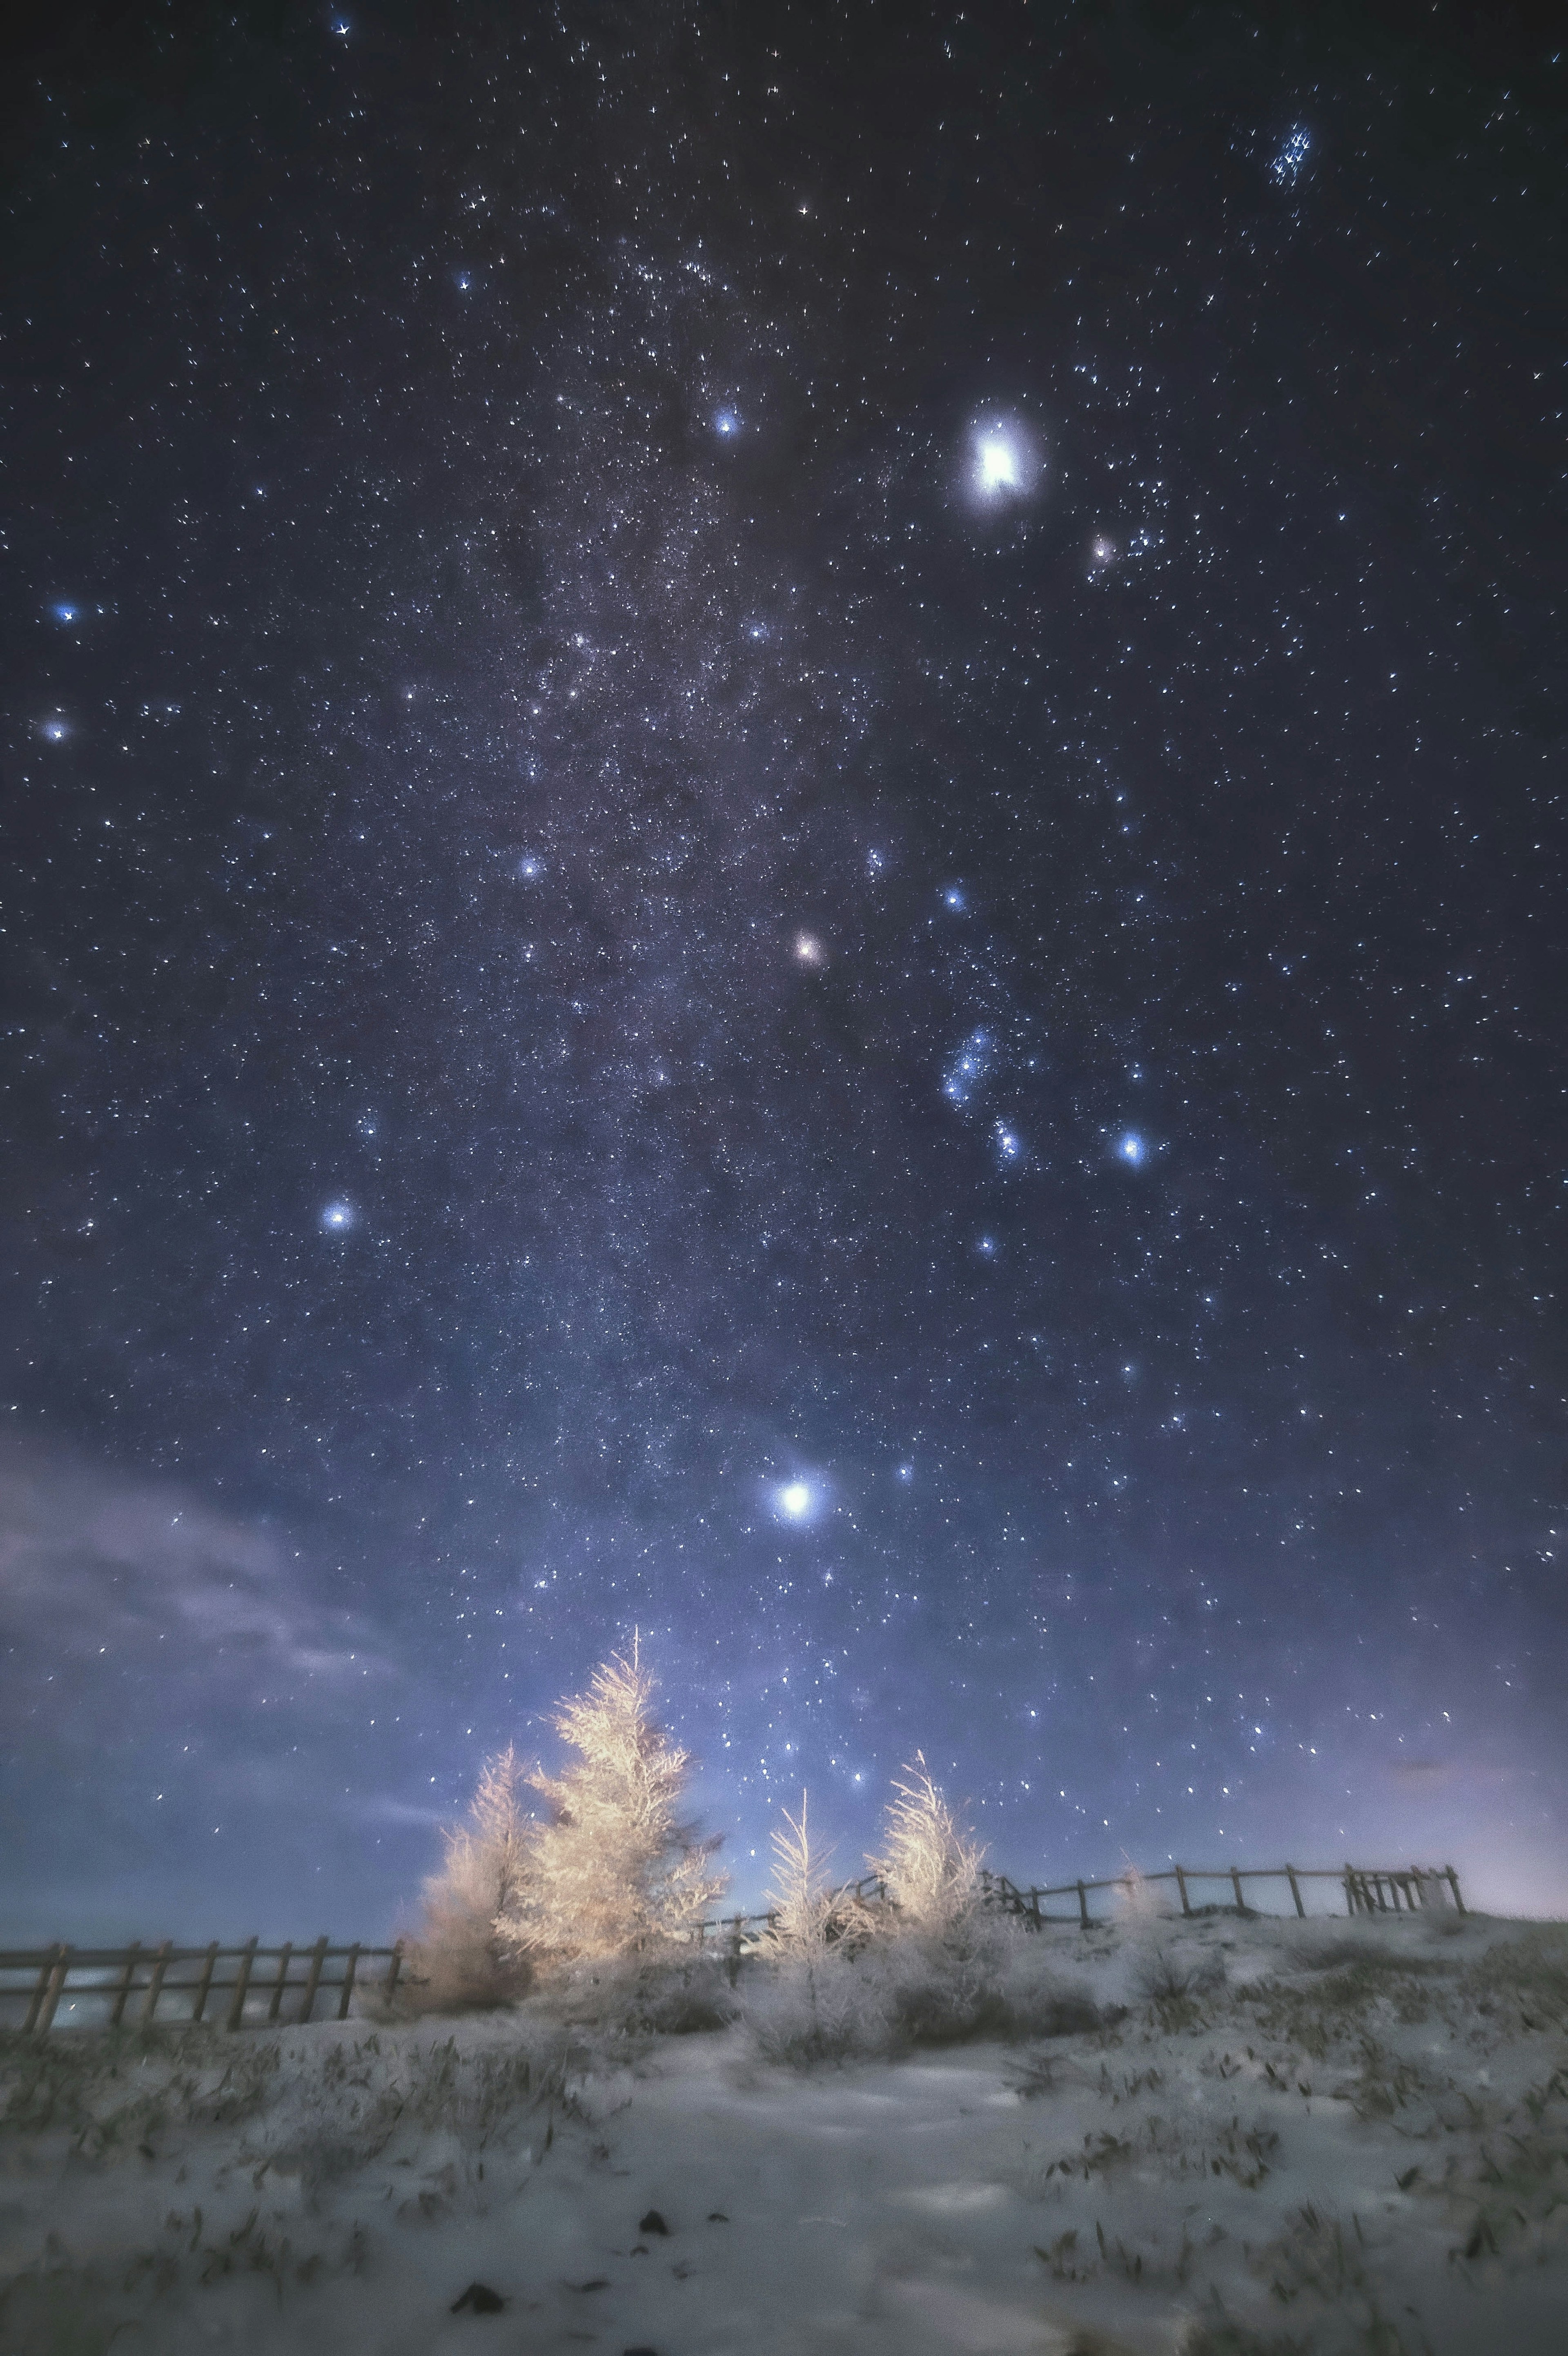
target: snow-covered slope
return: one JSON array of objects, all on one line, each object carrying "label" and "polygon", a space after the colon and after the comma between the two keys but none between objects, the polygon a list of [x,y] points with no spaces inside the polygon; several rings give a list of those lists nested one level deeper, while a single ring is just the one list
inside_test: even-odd
[{"label": "snow-covered slope", "polygon": [[[1568,2349],[1568,1932],[1438,1914],[1365,1922],[1209,1920],[1045,1934],[1013,1953],[1009,1970],[1059,1994],[1071,2033],[788,2068],[766,2060],[752,2023],[677,2037],[646,2031],[646,1990],[580,1990],[575,2026],[560,2002],[453,2022],[325,2025],[277,2034],[162,2033],[148,2042],[84,2032],[0,2049],[6,2128],[0,2139],[0,2351],[23,2356],[227,2350],[376,2356],[652,2349],[666,2356],[1130,2351],[1560,2356]],[[757,1965],[752,1975],[770,2049],[782,2048]],[[475,2282],[505,2301],[451,2309]]]}]

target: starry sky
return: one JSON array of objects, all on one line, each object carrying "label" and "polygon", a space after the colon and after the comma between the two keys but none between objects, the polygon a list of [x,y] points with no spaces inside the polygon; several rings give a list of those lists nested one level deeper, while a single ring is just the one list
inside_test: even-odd
[{"label": "starry sky", "polygon": [[1562,150],[1568,58],[1462,7],[583,5],[169,5],[40,18],[5,80],[0,283],[5,1151],[0,1176],[0,1931],[9,1936],[384,1936],[408,1912],[485,1750],[551,1744],[539,1715],[635,1629],[700,1765],[695,1798],[755,1903],[775,1811],[805,1784],[854,1872],[892,1772],[916,1746],[1019,1879],[1202,1863],[1452,1862],[1496,1906],[1568,1905],[1563,1481],[1565,498]]}]

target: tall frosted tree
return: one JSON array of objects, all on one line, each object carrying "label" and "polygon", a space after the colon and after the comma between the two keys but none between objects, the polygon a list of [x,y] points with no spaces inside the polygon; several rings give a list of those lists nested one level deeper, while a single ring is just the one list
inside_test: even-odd
[{"label": "tall frosted tree", "polygon": [[410,1955],[409,1987],[432,2008],[507,2001],[526,1993],[533,1976],[530,1963],[498,1927],[501,1919],[517,1909],[532,1879],[539,1826],[524,1813],[520,1796],[527,1781],[523,1763],[512,1747],[485,1761],[465,1822],[446,1831],[443,1868],[424,1883],[422,1923]]},{"label": "tall frosted tree", "polygon": [[775,1955],[810,1958],[827,1948],[837,1904],[826,1873],[833,1853],[814,1842],[808,1828],[807,1795],[804,1791],[798,1819],[783,1809],[781,1825],[773,1829],[773,1882],[765,1896],[772,1917],[765,1944]]},{"label": "tall frosted tree", "polygon": [[881,1853],[866,1860],[883,1882],[906,1927],[940,1933],[954,1928],[974,1912],[982,1897],[980,1869],[985,1851],[964,1828],[933,1779],[919,1751],[894,1784],[894,1796],[886,1810]]},{"label": "tall frosted tree", "polygon": [[652,1706],[656,1685],[635,1647],[630,1660],[615,1655],[596,1671],[586,1692],[561,1702],[551,1722],[575,1758],[558,1777],[535,1770],[528,1779],[548,1804],[549,1818],[539,1827],[530,1853],[530,1869],[499,1928],[521,1954],[563,1962],[643,1952],[694,1928],[728,1885],[712,1863],[718,1839],[704,1840],[680,1811],[693,1761],[655,1721]]}]

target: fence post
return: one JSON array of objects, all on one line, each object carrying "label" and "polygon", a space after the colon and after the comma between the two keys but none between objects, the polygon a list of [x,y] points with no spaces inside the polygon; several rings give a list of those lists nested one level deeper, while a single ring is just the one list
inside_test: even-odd
[{"label": "fence post", "polygon": [[1452,1890],[1456,1910],[1463,1916],[1467,1912],[1460,1891],[1458,1879],[1456,1872],[1451,1865],[1444,1868],[1444,1877],[1448,1882]]},{"label": "fence post", "polygon": [[225,2028],[229,2031],[237,2031],[242,2027],[244,2008],[260,1938],[253,1936],[241,1952]]},{"label": "fence post", "polygon": [[269,2024],[275,2022],[279,2017],[282,1997],[284,1989],[288,1966],[293,1951],[292,1943],[286,1943],[280,1952],[278,1966],[272,1987],[267,2016]]},{"label": "fence post", "polygon": [[1285,1869],[1289,1883],[1297,1916],[1304,1918],[1306,1912],[1296,1871],[1293,1866],[1287,1864]]},{"label": "fence post", "polygon": [[1189,1917],[1192,1912],[1189,1897],[1185,1870],[1179,1865],[1175,1865],[1174,1871],[1178,1883],[1182,1912],[1184,1917]]},{"label": "fence post", "polygon": [[57,1943],[47,1952],[33,1990],[23,2029],[24,2035],[31,2034],[35,2029],[47,1991],[55,1961],[60,1951]]},{"label": "fence post", "polygon": [[134,1968],[141,1953],[141,1942],[133,1943],[127,1953],[115,1990],[109,2015],[109,2026],[116,2028],[121,2027],[126,2003],[133,1987]]},{"label": "fence post", "polygon": [[311,1961],[299,2018],[301,2025],[310,2020],[319,1987],[328,1945],[327,1936],[323,1933],[311,1952]]},{"label": "fence post", "polygon": [[357,1961],[360,1951],[359,1944],[356,1943],[347,1951],[336,2019],[340,2021],[347,2020],[356,1978]]},{"label": "fence post", "polygon": [[146,2027],[153,2023],[169,1958],[172,1942],[165,1940],[157,1950],[154,1958],[147,1988],[140,2016],[140,2026]]},{"label": "fence post", "polygon": [[1029,1894],[1029,1906],[1034,1927],[1037,1932],[1041,1928],[1040,1892],[1037,1888],[1031,1888]]},{"label": "fence post", "polygon": [[1076,1884],[1082,1927],[1086,1930],[1090,1927],[1090,1916],[1087,1905],[1085,1886],[1081,1878]]},{"label": "fence post", "polygon": [[67,1944],[58,1947],[36,2021],[36,2034],[41,2038],[48,2034],[51,2027],[69,1968],[70,1947]]},{"label": "fence post", "polygon": [[1344,1885],[1348,1914],[1353,1916],[1359,1912],[1359,1895],[1356,1886],[1356,1878],[1352,1867],[1347,1862],[1344,1871]]},{"label": "fence post", "polygon": [[193,2000],[192,2020],[193,2024],[202,2021],[213,1977],[219,1949],[217,1942],[208,1944]]},{"label": "fence post", "polygon": [[400,1940],[394,1944],[383,1989],[383,2001],[389,2006],[395,1995],[403,1958],[403,1943]]},{"label": "fence post", "polygon": [[1243,1913],[1246,1911],[1243,1895],[1239,1869],[1232,1868],[1231,1874],[1238,1913]]}]

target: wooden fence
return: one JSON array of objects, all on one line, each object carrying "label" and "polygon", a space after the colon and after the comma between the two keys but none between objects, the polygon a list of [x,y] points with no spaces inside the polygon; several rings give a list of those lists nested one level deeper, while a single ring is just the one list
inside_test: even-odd
[{"label": "wooden fence", "polygon": [[[333,1946],[325,1935],[311,1945],[262,1948],[255,1938],[239,1946],[80,1948],[60,1944],[43,1950],[0,1950],[0,2022],[7,2008],[22,2009],[22,2033],[47,2036],[64,2005],[73,2021],[112,2027],[210,2021],[233,2031],[246,2025],[304,2024],[336,1997],[332,2019],[347,2020],[357,1988],[389,2003],[403,1974],[405,1947]],[[1150,1885],[1175,1883],[1183,1917],[1211,1910],[1194,1902],[1194,1886],[1221,1884],[1231,1894],[1221,1905],[1251,1913],[1243,1884],[1286,1882],[1297,1917],[1307,1915],[1304,1883],[1335,1883],[1351,1916],[1453,1907],[1467,1912],[1454,1868],[1369,1869],[1348,1865],[1338,1869],[1196,1869],[1178,1865],[1167,1871],[1025,1889],[1001,1875],[983,1873],[985,1902],[1037,1930],[1055,1922],[1092,1928],[1097,1919],[1090,1900],[1109,1891],[1129,1902]],[[694,1944],[724,1954],[735,1974],[744,1954],[754,1952],[775,1916],[765,1912],[709,1920],[696,1926]],[[834,1893],[847,1906],[887,1902],[885,1887],[871,1876]],[[1070,1912],[1051,1912],[1049,1901],[1074,1901]]]},{"label": "wooden fence", "polygon": [[[1024,1890],[1000,1875],[983,1874],[987,1903],[1021,1917],[1034,1928],[1049,1922],[1074,1921],[1089,1929],[1095,1919],[1088,1901],[1095,1892],[1115,1891],[1126,1902],[1149,1885],[1175,1883],[1184,1918],[1203,1910],[1193,1903],[1193,1885],[1228,1885],[1230,1899],[1220,1901],[1240,1912],[1260,1912],[1248,1903],[1243,1884],[1272,1881],[1287,1883],[1297,1918],[1307,1914],[1302,1884],[1318,1881],[1335,1882],[1343,1894],[1348,1915],[1420,1911],[1451,1904],[1462,1915],[1466,1910],[1456,1870],[1451,1867],[1303,1869],[1287,1864],[1276,1869],[1196,1869],[1177,1865],[1166,1871]],[[1051,1899],[1074,1899],[1076,1912],[1051,1914],[1044,1910]]]},{"label": "wooden fence", "polygon": [[60,1943],[46,1950],[0,1950],[0,2014],[24,2006],[23,2033],[48,2034],[64,2001],[69,2016],[112,2027],[210,2020],[233,2030],[251,2023],[303,2023],[315,2018],[318,2007],[336,1997],[335,2019],[347,2019],[357,1987],[369,1987],[384,2000],[395,1993],[402,1965],[403,1947],[333,1946],[324,1935],[312,1945],[263,1948],[255,1938],[238,1947],[133,1944],[123,1949],[76,1948]]}]

